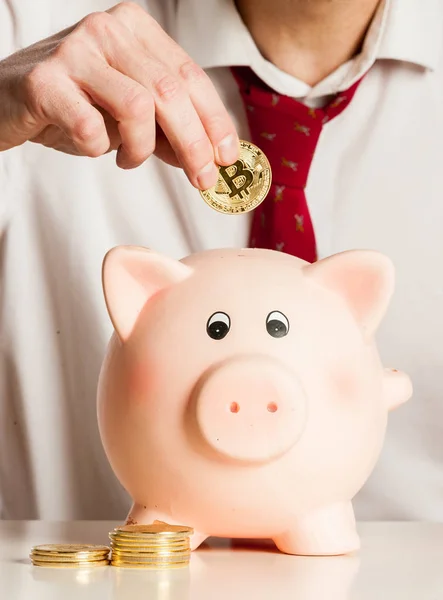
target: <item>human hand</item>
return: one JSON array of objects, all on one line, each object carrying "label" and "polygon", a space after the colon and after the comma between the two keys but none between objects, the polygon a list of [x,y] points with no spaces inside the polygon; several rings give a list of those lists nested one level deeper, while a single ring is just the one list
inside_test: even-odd
[{"label": "human hand", "polygon": [[182,167],[193,185],[203,190],[215,184],[218,173],[216,165],[230,165],[238,159],[239,143],[235,127],[210,79],[165,32],[156,21],[137,4],[124,2],[104,12],[90,14],[74,26],[18,52],[0,62],[0,150],[5,150],[28,141],[36,142],[66,153],[96,157],[117,149],[116,160],[118,167],[129,169],[137,167],[153,154],[170,164]]}]

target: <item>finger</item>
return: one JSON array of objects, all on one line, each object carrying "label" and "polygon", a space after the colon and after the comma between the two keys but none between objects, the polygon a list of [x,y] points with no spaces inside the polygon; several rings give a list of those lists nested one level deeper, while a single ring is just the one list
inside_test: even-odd
[{"label": "finger", "polygon": [[183,62],[179,68],[179,73],[189,92],[192,103],[213,146],[217,165],[231,165],[239,159],[240,142],[233,122],[208,76],[200,67],[191,62]]},{"label": "finger", "polygon": [[80,154],[85,156],[96,157],[106,153],[110,145],[110,141],[108,136],[103,118],[99,111],[95,109],[74,82],[62,73],[58,73],[48,66],[42,64],[40,68],[34,69],[32,76],[28,84],[28,91],[30,99],[31,111],[37,113],[41,121],[58,127],[70,138]]},{"label": "finger", "polygon": [[172,166],[177,167],[182,167],[169,141],[161,129],[157,124],[156,133],[156,146],[154,154],[161,160],[166,163]]},{"label": "finger", "polygon": [[57,150],[64,153],[79,156],[80,154],[78,150],[73,143],[72,139],[56,125],[48,125],[36,135],[30,138],[29,141],[40,144],[46,147]]},{"label": "finger", "polygon": [[218,176],[218,169],[216,168],[213,148],[204,128],[187,93],[177,82],[174,78],[168,74],[153,82],[153,91],[156,110],[156,119],[176,154],[177,158],[192,184],[199,189],[206,189],[216,184]]},{"label": "finger", "polygon": [[102,107],[114,118],[117,123],[122,142],[117,154],[117,164],[122,168],[135,168],[144,162],[153,152],[155,148],[155,110],[154,101],[151,94],[140,84],[99,60],[90,62],[84,74],[80,74],[77,82],[91,97],[98,104]]},{"label": "finger", "polygon": [[161,27],[147,12],[137,5],[124,3],[114,7],[109,11],[133,33],[147,53],[162,63],[166,64],[170,72],[183,82],[189,93],[193,104],[213,147],[217,164],[229,165],[235,162],[239,156],[239,139],[233,122],[213,84],[207,75]]},{"label": "finger", "polygon": [[122,142],[120,133],[118,129],[118,124],[112,116],[104,109],[98,105],[94,105],[97,109],[102,115],[104,119],[105,126],[110,140],[110,146],[109,151],[116,150],[119,148]]},{"label": "finger", "polygon": [[125,26],[120,24],[107,28],[106,39],[101,40],[102,50],[106,59],[111,66],[140,84],[151,92],[155,105],[156,120],[166,135],[190,181],[194,186],[203,189],[216,185],[218,170],[214,162],[214,149],[196,112],[185,86],[160,63],[150,58],[142,49]]}]

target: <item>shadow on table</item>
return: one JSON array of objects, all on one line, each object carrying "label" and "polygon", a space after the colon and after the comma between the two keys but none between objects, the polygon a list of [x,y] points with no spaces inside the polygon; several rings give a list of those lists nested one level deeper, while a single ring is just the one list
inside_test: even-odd
[{"label": "shadow on table", "polygon": [[[321,557],[307,557],[286,555],[280,552],[271,540],[225,540],[212,538],[195,553],[191,573],[191,593],[185,600],[209,598],[213,600],[243,600],[251,596],[256,600],[287,600],[291,598],[298,600],[351,600],[351,589],[360,567],[360,557],[356,555]],[[178,600],[179,595],[170,599]]]}]

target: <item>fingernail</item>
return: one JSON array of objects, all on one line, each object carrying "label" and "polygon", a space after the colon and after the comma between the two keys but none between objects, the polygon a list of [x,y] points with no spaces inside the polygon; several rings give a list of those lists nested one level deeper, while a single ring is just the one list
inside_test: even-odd
[{"label": "fingernail", "polygon": [[219,163],[227,165],[231,164],[237,160],[239,151],[239,147],[236,139],[234,135],[230,134],[222,140],[217,147]]},{"label": "fingernail", "polygon": [[205,190],[215,185],[217,180],[218,174],[218,170],[213,162],[210,162],[202,169],[198,175],[197,179],[200,190]]}]

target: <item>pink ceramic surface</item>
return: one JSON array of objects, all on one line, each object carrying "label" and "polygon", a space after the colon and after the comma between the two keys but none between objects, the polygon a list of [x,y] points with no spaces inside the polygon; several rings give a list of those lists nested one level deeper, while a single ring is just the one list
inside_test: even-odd
[{"label": "pink ceramic surface", "polygon": [[348,251],[311,265],[279,252],[260,250],[212,250],[176,261],[139,247],[116,247],[107,254],[102,271],[106,303],[115,329],[101,372],[98,393],[98,419],[104,447],[116,475],[134,501],[127,522],[148,523],[160,520],[194,527],[193,549],[208,536],[272,538],[281,551],[294,554],[343,554],[359,548],[351,500],[367,480],[379,456],[385,435],[388,412],[408,399],[413,391],[407,375],[382,366],[373,337],[388,305],[395,284],[391,261],[374,251]]}]

